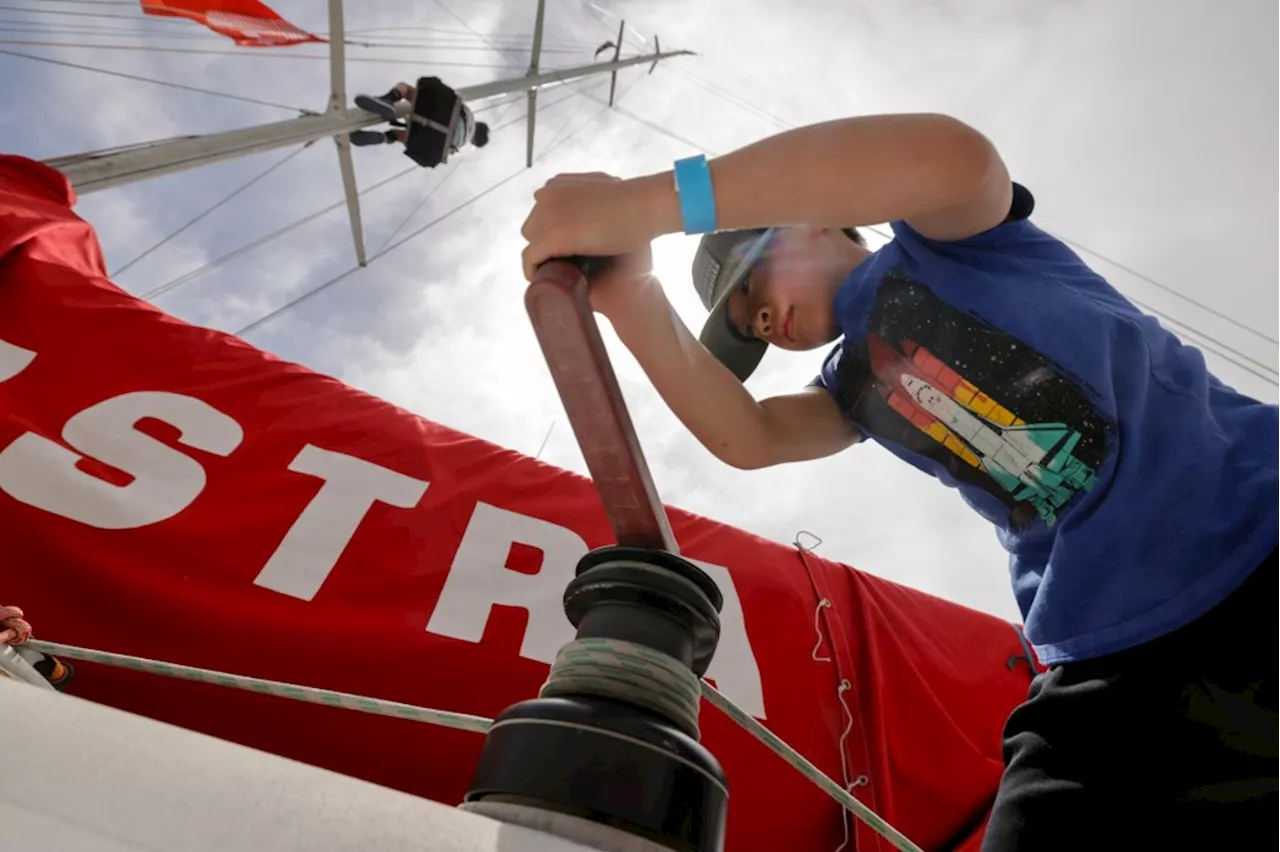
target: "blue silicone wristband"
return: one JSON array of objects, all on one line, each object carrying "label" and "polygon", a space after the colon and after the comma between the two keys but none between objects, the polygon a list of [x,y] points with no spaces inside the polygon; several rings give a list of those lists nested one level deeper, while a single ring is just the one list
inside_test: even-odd
[{"label": "blue silicone wristband", "polygon": [[703,154],[675,161],[674,169],[675,183],[680,203],[684,232],[689,235],[711,233],[717,229],[715,202],[709,167]]}]

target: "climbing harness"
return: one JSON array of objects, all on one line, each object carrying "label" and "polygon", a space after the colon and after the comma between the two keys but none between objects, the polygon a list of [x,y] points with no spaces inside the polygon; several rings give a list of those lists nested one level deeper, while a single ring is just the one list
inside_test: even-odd
[{"label": "climbing harness", "polygon": [[425,77],[418,80],[412,113],[406,119],[407,126],[405,148],[405,154],[422,166],[432,168],[448,162],[455,131],[461,117],[462,101],[455,91],[446,85],[437,77]]},{"label": "climbing harness", "polygon": [[[357,96],[356,103],[360,108],[386,118],[395,126],[405,126],[406,132],[404,153],[422,167],[431,168],[447,163],[451,152],[456,151],[469,135],[470,129],[464,126],[470,114],[459,95],[438,77],[422,77],[417,80],[415,97],[411,111],[402,115],[403,111],[366,95]],[[459,131],[466,132],[459,137]]]}]

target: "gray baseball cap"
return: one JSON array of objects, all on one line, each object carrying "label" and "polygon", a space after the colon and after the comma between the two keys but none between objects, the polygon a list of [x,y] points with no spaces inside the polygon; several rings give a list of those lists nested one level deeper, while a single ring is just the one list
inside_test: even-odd
[{"label": "gray baseball cap", "polygon": [[693,283],[698,295],[710,314],[699,336],[700,342],[741,381],[745,381],[755,370],[768,347],[766,342],[744,336],[730,321],[727,310],[729,297],[756,263],[762,258],[776,229],[770,228],[719,232],[705,235],[700,242],[692,264]]}]

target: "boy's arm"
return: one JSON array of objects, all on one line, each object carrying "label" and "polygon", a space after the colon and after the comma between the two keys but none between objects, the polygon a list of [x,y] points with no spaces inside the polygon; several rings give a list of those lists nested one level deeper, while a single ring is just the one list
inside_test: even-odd
[{"label": "boy's arm", "polygon": [[[831,121],[783,132],[709,161],[719,229],[727,230],[795,223],[844,228],[905,219],[921,235],[940,240],[957,240],[989,230],[1004,221],[1011,204],[1012,184],[1005,166],[992,144],[978,131],[953,118],[937,114],[871,115]],[[682,220],[671,171],[636,179],[637,188],[648,198],[657,234],[682,232]]]},{"label": "boy's arm", "polygon": [[842,415],[830,393],[818,387],[757,402],[732,373],[710,354],[677,316],[656,279],[650,277],[629,288],[625,303],[607,314],[621,341],[633,354],[666,404],[691,433],[720,460],[739,469],[753,469],[832,455],[859,441],[860,434]]}]

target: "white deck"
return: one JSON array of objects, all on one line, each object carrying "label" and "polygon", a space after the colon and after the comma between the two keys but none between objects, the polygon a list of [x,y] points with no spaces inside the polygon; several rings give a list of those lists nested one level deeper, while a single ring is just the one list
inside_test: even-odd
[{"label": "white deck", "polygon": [[325,852],[372,849],[389,852],[596,852],[588,847],[185,730],[5,678],[0,678],[0,830],[5,848],[33,852],[239,852],[246,850]]}]

